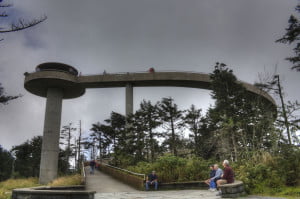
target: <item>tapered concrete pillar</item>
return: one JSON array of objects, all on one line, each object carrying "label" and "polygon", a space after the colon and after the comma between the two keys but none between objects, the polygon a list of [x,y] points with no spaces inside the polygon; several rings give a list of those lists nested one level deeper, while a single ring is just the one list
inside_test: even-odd
[{"label": "tapered concrete pillar", "polygon": [[46,184],[54,180],[57,176],[58,163],[59,147],[60,128],[61,122],[61,112],[62,108],[63,90],[60,88],[48,88],[47,93],[47,97],[45,117],[44,126],[43,138],[40,169],[39,184]]},{"label": "tapered concrete pillar", "polygon": [[126,83],[126,109],[125,113],[126,111],[126,116],[133,113],[133,88],[132,84],[128,83],[127,85]]}]

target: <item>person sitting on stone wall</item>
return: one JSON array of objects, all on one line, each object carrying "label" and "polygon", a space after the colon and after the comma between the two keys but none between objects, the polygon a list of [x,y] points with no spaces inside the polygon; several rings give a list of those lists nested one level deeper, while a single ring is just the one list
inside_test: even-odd
[{"label": "person sitting on stone wall", "polygon": [[216,191],[217,186],[216,183],[219,179],[221,179],[222,174],[223,176],[223,170],[219,168],[218,164],[215,164],[214,167],[215,172],[215,176],[210,179],[210,189],[208,190],[215,191]]},{"label": "person sitting on stone wall", "polygon": [[[221,179],[217,180],[217,187],[221,185],[229,183],[233,183],[234,181],[234,173],[232,169],[229,165],[229,161],[228,160],[224,160],[223,162],[224,172],[222,176],[221,175]],[[221,195],[221,192],[219,192],[218,195]]]},{"label": "person sitting on stone wall", "polygon": [[146,191],[149,191],[149,187],[150,185],[154,185],[155,190],[159,189],[158,188],[158,176],[157,176],[155,171],[151,171],[153,172],[147,176],[146,185]]},{"label": "person sitting on stone wall", "polygon": [[210,187],[209,191],[211,188],[210,184],[211,180],[211,177],[212,179],[215,175],[216,171],[214,169],[214,165],[210,165],[209,167],[211,171],[210,172],[210,178],[206,180],[205,181],[206,184],[210,186]]}]

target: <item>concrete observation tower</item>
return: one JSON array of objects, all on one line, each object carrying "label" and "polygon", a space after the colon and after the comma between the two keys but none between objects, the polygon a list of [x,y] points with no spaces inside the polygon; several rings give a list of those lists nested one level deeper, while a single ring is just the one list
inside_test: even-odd
[{"label": "concrete observation tower", "polygon": [[[60,63],[44,63],[37,66],[35,72],[31,73],[25,73],[25,81],[24,86],[26,90],[36,95],[47,98],[45,116],[43,138],[43,142],[40,169],[40,178],[39,180],[41,184],[46,184],[57,177],[60,129],[62,104],[62,100],[74,98],[82,96],[85,92],[85,88],[104,88],[125,87],[125,99],[126,103],[125,111],[126,115],[133,113],[133,88],[136,87],[183,87],[203,89],[211,89],[211,80],[209,74],[190,72],[155,72],[155,70],[136,73],[119,73],[111,74],[107,73],[94,75],[78,76],[78,72],[74,67]],[[248,83],[239,81],[247,90],[253,99],[259,98],[267,104],[266,108],[271,108],[276,115],[276,104],[273,98],[267,93]]]},{"label": "concrete observation tower", "polygon": [[57,176],[59,148],[59,143],[61,120],[62,100],[74,98],[81,96],[85,93],[85,88],[81,87],[77,82],[78,71],[71,66],[59,63],[46,63],[36,66],[36,72],[27,74],[25,78],[25,89],[36,95],[47,98],[46,105],[45,117],[43,135],[42,153],[41,156],[40,173],[39,184],[46,184],[54,180]]}]

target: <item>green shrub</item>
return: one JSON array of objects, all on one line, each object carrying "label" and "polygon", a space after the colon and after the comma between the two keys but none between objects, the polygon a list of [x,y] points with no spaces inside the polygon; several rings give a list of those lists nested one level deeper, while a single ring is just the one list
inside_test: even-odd
[{"label": "green shrub", "polygon": [[[252,157],[246,160],[241,160],[232,164],[231,165],[235,173],[235,178],[243,181],[247,193],[252,194],[271,195],[293,197],[299,198],[300,187],[296,187],[300,185],[300,150],[291,146],[284,148],[275,155],[265,151],[258,151],[253,154]],[[132,166],[127,169],[140,173],[149,174],[153,169],[157,172],[160,181],[165,182],[197,181],[207,179],[209,175],[208,165],[215,162],[211,160],[207,160],[197,157],[193,157],[183,158],[170,155],[164,155],[153,163],[143,162],[139,162],[136,166]]]},{"label": "green shrub", "polygon": [[154,163],[140,162],[135,166],[128,167],[127,169],[135,172],[140,173],[149,174],[152,170],[156,171],[160,181],[165,182],[174,182],[193,181],[197,181],[207,179],[209,172],[208,167],[209,163],[208,161],[198,157],[183,158],[170,155],[164,155],[155,162]]},{"label": "green shrub", "polygon": [[270,154],[266,152],[257,152],[252,158],[247,161],[242,161],[238,163],[234,164],[234,168],[235,172],[237,178],[241,180],[245,183],[245,188],[248,193],[256,193],[258,194],[265,193],[267,189],[274,194],[280,192],[282,187],[286,186],[286,177],[287,171],[283,169],[279,158]]}]

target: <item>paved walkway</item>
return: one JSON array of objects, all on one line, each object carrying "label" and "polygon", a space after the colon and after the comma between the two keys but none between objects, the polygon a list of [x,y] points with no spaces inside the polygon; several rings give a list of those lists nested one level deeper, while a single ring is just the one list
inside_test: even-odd
[{"label": "paved walkway", "polygon": [[86,178],[87,176],[86,183],[86,189],[90,191],[95,191],[98,193],[107,193],[126,192],[136,192],[137,190],[111,177],[110,176],[96,170],[95,169],[95,173],[93,175],[89,173],[89,167],[87,167],[86,170]]},{"label": "paved walkway", "polygon": [[[118,181],[103,173],[96,170],[94,175],[89,174],[89,170],[87,166],[86,170],[87,176],[86,188],[90,191],[96,191],[95,199],[108,199],[106,198],[113,199],[201,199],[219,199],[222,197],[216,196],[216,192],[212,192],[207,190],[184,190],[162,191],[148,191],[150,192],[143,191],[139,191],[119,181]],[[249,196],[242,199],[277,199],[279,198],[265,197],[253,196]]]},{"label": "paved walkway", "polygon": [[[129,192],[107,193],[98,193],[95,195],[95,199],[148,199],[221,199],[221,197],[220,196],[216,196],[216,193],[204,190],[179,190],[177,191],[171,191],[141,192],[143,191],[135,192]],[[251,196],[247,196],[249,197],[238,198],[241,199],[280,199],[278,198],[267,197]]]}]

